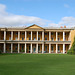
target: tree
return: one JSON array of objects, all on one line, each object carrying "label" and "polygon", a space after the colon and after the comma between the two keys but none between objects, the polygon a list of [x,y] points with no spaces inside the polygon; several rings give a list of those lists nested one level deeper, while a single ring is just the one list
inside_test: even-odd
[{"label": "tree", "polygon": [[70,50],[68,50],[67,54],[75,54],[75,38],[74,36],[74,41]]}]

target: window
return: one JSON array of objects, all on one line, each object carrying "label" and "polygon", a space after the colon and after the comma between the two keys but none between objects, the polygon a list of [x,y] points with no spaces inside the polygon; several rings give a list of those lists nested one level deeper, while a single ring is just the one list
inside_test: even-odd
[{"label": "window", "polygon": [[29,37],[29,40],[31,40],[31,37]]},{"label": "window", "polygon": [[21,34],[24,35],[24,32]]},{"label": "window", "polygon": [[17,40],[17,37],[15,37],[15,40]]},{"label": "window", "polygon": [[29,32],[29,35],[31,35],[31,32]]},{"label": "window", "polygon": [[35,36],[34,39],[35,40],[36,40]]},{"label": "window", "polygon": [[58,52],[60,52],[60,46],[58,46]]},{"label": "window", "polygon": [[36,33],[33,34],[36,35]]},{"label": "window", "polygon": [[45,46],[45,50],[47,53],[47,46]]},{"label": "window", "polygon": [[44,34],[47,35],[47,33]]},{"label": "window", "polygon": [[54,41],[53,37],[52,36],[51,40]]},{"label": "window", "polygon": [[57,34],[60,35],[60,33]]},{"label": "window", "polygon": [[11,35],[11,32],[8,33]]},{"label": "window", "polygon": [[15,47],[15,50],[17,50],[17,44]]},{"label": "window", "polygon": [[24,37],[22,37],[22,40],[24,40]]},{"label": "window", "polygon": [[51,48],[51,49],[53,53],[53,49],[54,49],[52,45]]},{"label": "window", "polygon": [[45,40],[47,40],[47,37],[45,37]]},{"label": "window", "polygon": [[52,31],[51,35],[55,34],[53,33]]},{"label": "window", "polygon": [[60,41],[60,38],[58,38],[58,41]]},{"label": "window", "polygon": [[16,34],[17,35],[18,35],[17,31]]},{"label": "window", "polygon": [[40,46],[38,46],[38,51],[40,51]]},{"label": "window", "polygon": [[9,50],[11,50],[11,46],[9,46]]},{"label": "window", "polygon": [[22,50],[24,50],[24,45],[22,45]]},{"label": "window", "polygon": [[38,37],[38,40],[40,40],[40,37]]},{"label": "window", "polygon": [[68,33],[65,33],[65,35],[68,35]]},{"label": "window", "polygon": [[37,34],[40,35],[40,32]]},{"label": "window", "polygon": [[30,47],[29,45],[29,49],[30,51]]}]

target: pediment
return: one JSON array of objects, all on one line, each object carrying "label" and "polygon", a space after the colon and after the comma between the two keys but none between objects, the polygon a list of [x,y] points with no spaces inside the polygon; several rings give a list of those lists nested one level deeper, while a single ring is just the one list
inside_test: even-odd
[{"label": "pediment", "polygon": [[34,24],[35,25],[32,25],[26,28],[27,29],[43,29],[43,28],[39,26]]}]

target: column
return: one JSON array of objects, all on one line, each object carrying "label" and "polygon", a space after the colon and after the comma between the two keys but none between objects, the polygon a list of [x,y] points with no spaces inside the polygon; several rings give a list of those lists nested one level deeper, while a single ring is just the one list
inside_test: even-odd
[{"label": "column", "polygon": [[42,33],[42,41],[44,41],[44,30]]},{"label": "column", "polygon": [[68,41],[71,41],[71,32],[70,30],[69,37]]},{"label": "column", "polygon": [[49,41],[51,41],[51,32],[49,32]]},{"label": "column", "polygon": [[25,44],[25,54],[26,52],[26,42]]},{"label": "column", "polygon": [[13,31],[11,31],[11,40],[13,40]]},{"label": "column", "polygon": [[26,30],[25,33],[25,39],[26,41],[27,34]]},{"label": "column", "polygon": [[49,53],[51,53],[51,44],[49,44]]},{"label": "column", "polygon": [[11,53],[13,53],[13,43],[11,43]]},{"label": "column", "polygon": [[56,32],[56,41],[58,41],[58,32]]},{"label": "column", "polygon": [[36,53],[38,53],[38,43],[35,45],[37,45],[36,49],[37,47]]},{"label": "column", "polygon": [[6,43],[4,43],[4,53],[6,53]]},{"label": "column", "polygon": [[38,30],[37,32],[37,42],[38,40]]},{"label": "column", "polygon": [[18,42],[18,54],[19,52],[20,44]]},{"label": "column", "polygon": [[4,40],[6,40],[6,31],[4,31]]},{"label": "column", "polygon": [[20,40],[20,31],[18,31],[18,40]]},{"label": "column", "polygon": [[63,55],[65,52],[65,44],[63,44]]},{"label": "column", "polygon": [[63,30],[63,41],[65,41],[65,32]]},{"label": "column", "polygon": [[58,44],[56,44],[56,53],[58,53]]},{"label": "column", "polygon": [[32,42],[31,44],[31,54],[32,52]]},{"label": "column", "polygon": [[31,41],[32,39],[32,30],[31,32]]},{"label": "column", "polygon": [[44,53],[44,42],[42,45],[42,53]]}]

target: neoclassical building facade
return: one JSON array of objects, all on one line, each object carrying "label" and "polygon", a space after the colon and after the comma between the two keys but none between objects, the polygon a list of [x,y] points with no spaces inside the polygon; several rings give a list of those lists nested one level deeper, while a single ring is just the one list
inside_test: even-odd
[{"label": "neoclassical building facade", "polygon": [[61,28],[63,27],[58,28],[54,27],[44,27],[44,28],[34,24],[35,25],[32,25],[28,27],[24,27],[20,28],[22,27],[15,28],[17,27],[13,28],[0,28],[0,50],[4,53],[64,53],[62,54],[66,53],[67,53],[67,52],[71,47],[73,40],[74,36],[74,32],[75,32],[73,28],[67,28],[65,27]]}]

